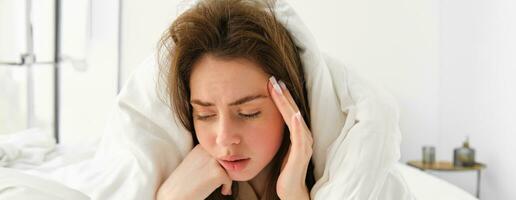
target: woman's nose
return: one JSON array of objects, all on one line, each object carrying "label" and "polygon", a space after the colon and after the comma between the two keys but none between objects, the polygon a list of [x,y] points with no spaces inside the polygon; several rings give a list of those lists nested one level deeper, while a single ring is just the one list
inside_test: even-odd
[{"label": "woman's nose", "polygon": [[219,122],[219,127],[217,131],[217,136],[216,140],[217,144],[218,144],[222,146],[229,146],[235,144],[239,144],[241,140],[236,128],[235,127],[233,122],[232,122],[228,119],[221,119]]}]

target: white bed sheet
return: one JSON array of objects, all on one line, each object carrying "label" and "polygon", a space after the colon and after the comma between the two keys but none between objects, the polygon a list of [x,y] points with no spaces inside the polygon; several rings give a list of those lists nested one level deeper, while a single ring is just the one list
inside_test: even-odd
[{"label": "white bed sheet", "polygon": [[[32,199],[36,200],[53,199],[89,199],[85,193],[80,191],[81,183],[78,182],[85,177],[77,178],[81,176],[81,172],[90,168],[89,164],[94,155],[94,147],[73,147],[62,145],[57,145],[56,149],[49,155],[49,159],[43,164],[30,169],[16,169],[0,168],[0,200],[7,199]],[[401,174],[404,178],[417,200],[478,200],[473,195],[445,181],[434,176],[404,164],[398,163],[396,166]]]},{"label": "white bed sheet", "polygon": [[477,198],[473,196],[469,193],[461,189],[454,185],[436,177],[432,175],[421,171],[417,169],[401,163],[396,166],[402,174],[410,189],[415,196],[419,200],[477,200]]}]

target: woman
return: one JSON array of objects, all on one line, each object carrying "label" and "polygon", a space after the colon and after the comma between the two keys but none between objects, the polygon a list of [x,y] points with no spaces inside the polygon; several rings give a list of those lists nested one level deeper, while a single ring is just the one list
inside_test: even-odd
[{"label": "woman", "polygon": [[158,199],[247,199],[255,196],[262,199],[309,199],[310,190],[314,184],[313,168],[311,160],[313,142],[309,127],[310,121],[309,110],[302,67],[297,48],[286,29],[275,18],[272,11],[273,2],[235,0],[207,1],[200,2],[177,18],[165,34],[161,42],[162,47],[167,50],[160,56],[165,59],[162,68],[172,109],[180,123],[193,135],[195,147],[169,176],[158,190]]}]

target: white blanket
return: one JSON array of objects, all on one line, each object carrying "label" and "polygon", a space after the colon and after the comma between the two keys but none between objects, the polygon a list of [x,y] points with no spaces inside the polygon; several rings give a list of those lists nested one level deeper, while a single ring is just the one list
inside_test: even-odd
[{"label": "white blanket", "polygon": [[43,163],[46,159],[49,153],[56,147],[56,143],[52,136],[51,138],[49,133],[36,129],[29,129],[26,130],[10,134],[1,141],[0,142],[0,167],[6,167],[22,169],[34,167]]},{"label": "white blanket", "polygon": [[32,176],[12,169],[4,168],[0,168],[0,200],[72,200],[86,200],[90,198],[75,190],[69,188],[57,182],[46,179],[43,179],[36,176]]},{"label": "white blanket", "polygon": [[[341,63],[334,59],[326,57],[319,51],[314,39],[292,8],[286,2],[279,0],[276,6],[275,13],[278,18],[291,33],[297,45],[303,49],[300,54],[303,63],[312,120],[311,124],[314,141],[314,151],[313,158],[316,183],[310,194],[313,199],[393,199],[398,200],[413,198],[395,165],[399,158],[400,133],[398,122],[398,109],[392,97],[383,90],[370,85]],[[93,199],[152,199],[161,182],[175,169],[192,147],[192,136],[179,125],[175,123],[166,102],[162,102],[158,96],[164,89],[160,87],[156,88],[158,69],[153,55],[134,73],[119,95],[107,128],[91,166],[88,170],[80,173],[81,181],[75,181],[69,185],[87,194]]]}]

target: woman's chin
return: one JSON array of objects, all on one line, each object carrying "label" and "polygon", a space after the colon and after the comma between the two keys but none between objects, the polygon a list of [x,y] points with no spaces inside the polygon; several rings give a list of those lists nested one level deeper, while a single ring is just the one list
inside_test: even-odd
[{"label": "woman's chin", "polygon": [[232,180],[235,181],[248,181],[255,177],[253,176],[251,176],[247,174],[239,173],[230,173],[229,175]]}]

